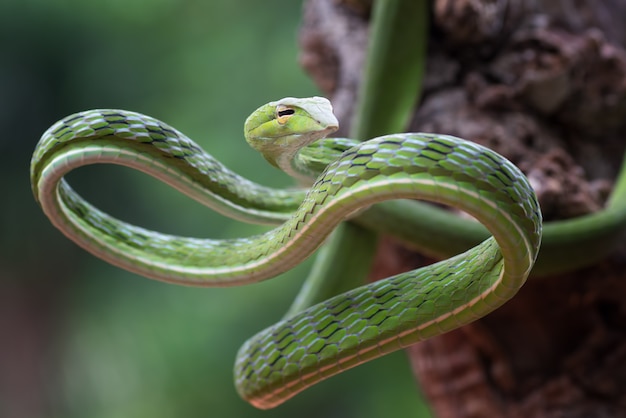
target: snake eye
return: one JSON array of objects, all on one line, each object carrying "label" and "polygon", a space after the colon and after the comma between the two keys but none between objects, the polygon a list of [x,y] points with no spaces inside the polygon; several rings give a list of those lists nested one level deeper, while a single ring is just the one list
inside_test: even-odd
[{"label": "snake eye", "polygon": [[278,106],[276,110],[276,118],[277,122],[281,125],[285,124],[290,117],[294,114],[295,114],[295,110],[292,108],[284,106]]}]

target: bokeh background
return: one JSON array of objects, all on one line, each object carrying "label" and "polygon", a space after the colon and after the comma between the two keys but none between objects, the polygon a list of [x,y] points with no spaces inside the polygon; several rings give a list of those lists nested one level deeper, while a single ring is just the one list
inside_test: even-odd
[{"label": "bokeh background", "polygon": [[[261,183],[277,186],[291,185],[290,180],[264,162],[242,139],[243,120],[260,104],[285,96],[308,96],[320,93],[297,65],[297,33],[302,3],[291,0],[224,0],[207,2],[188,0],[104,0],[96,3],[79,0],[4,0],[0,2],[0,261],[0,417],[136,417],[401,417],[426,416],[404,353],[395,353],[320,384],[271,412],[258,411],[239,399],[233,387],[232,367],[238,347],[250,336],[281,318],[310,268],[310,262],[274,280],[248,287],[227,289],[197,289],[164,284],[133,275],[102,262],[75,246],[51,226],[32,198],[28,175],[30,156],[40,135],[55,121],[71,113],[92,108],[123,108],[152,115],[178,128],[235,171]],[[231,222],[144,175],[114,165],[83,168],[70,175],[70,182],[94,204],[125,220],[165,232],[205,237],[232,237],[262,232],[261,228]]]}]

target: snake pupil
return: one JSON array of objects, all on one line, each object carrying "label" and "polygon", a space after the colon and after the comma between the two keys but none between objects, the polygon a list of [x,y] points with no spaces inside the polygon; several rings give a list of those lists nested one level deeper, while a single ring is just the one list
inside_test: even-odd
[{"label": "snake pupil", "polygon": [[277,112],[277,114],[280,118],[281,117],[287,116],[295,114],[295,110],[293,109],[288,109],[290,108],[282,110],[281,110]]}]

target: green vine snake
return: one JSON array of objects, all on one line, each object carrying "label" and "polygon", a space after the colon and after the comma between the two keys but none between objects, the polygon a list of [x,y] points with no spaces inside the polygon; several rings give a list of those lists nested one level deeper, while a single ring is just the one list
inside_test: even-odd
[{"label": "green vine snake", "polygon": [[[47,129],[38,144],[31,163],[31,181],[35,197],[52,223],[78,245],[112,264],[154,279],[196,286],[230,286],[256,282],[276,276],[301,262],[319,247],[336,226],[347,219],[375,218],[393,219],[395,207],[377,203],[394,199],[420,199],[448,205],[467,212],[487,227],[493,236],[464,253],[432,265],[363,286],[291,315],[248,340],[239,351],[235,366],[235,380],[240,395],[259,408],[272,408],[319,381],[358,364],[460,326],[488,314],[514,296],[529,275],[538,253],[543,228],[537,199],[525,176],[511,163],[491,150],[452,136],[417,133],[387,135],[364,142],[325,138],[339,126],[328,100],[316,97],[303,99],[287,98],[259,107],[245,122],[245,138],[271,163],[310,188],[274,189],[257,184],[233,173],[180,132],[158,120],[137,113],[118,110],[92,110],[68,116]],[[107,162],[135,168],[159,179],[217,211],[243,221],[278,225],[262,235],[244,238],[220,240],[182,237],[155,232],[117,220],[84,201],[62,177],[79,166]]]}]

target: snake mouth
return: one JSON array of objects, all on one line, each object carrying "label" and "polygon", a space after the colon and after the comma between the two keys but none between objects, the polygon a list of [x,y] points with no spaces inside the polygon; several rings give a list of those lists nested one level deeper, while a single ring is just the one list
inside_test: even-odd
[{"label": "snake mouth", "polygon": [[332,133],[336,131],[339,127],[338,123],[334,123],[336,124],[326,124],[326,127],[316,132],[316,137],[321,138],[323,138]]},{"label": "snake mouth", "polygon": [[[282,134],[278,134],[266,139],[281,139],[285,138],[296,139],[306,138],[310,137],[314,137],[316,140],[324,138],[334,132],[338,130],[339,126],[337,122],[333,125],[326,125],[325,127],[315,130],[312,129],[302,133],[286,132]],[[319,124],[322,125],[322,123]]]}]

